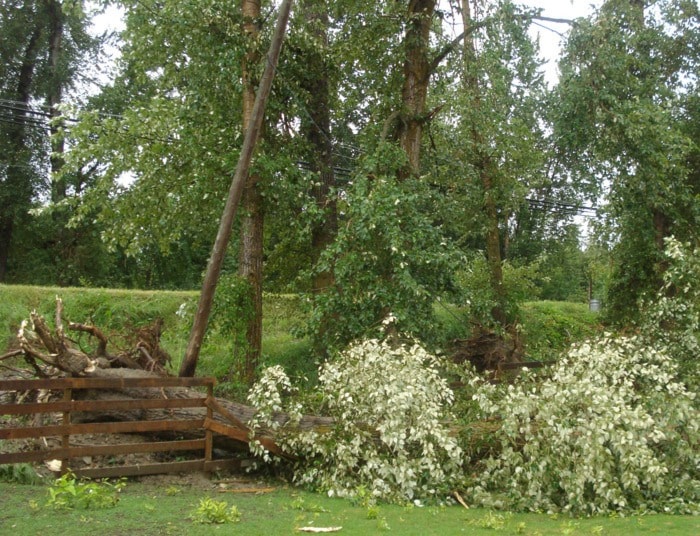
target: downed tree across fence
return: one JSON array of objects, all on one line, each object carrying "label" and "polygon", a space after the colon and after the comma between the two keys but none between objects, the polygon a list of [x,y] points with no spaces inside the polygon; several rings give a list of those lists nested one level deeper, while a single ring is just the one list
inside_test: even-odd
[{"label": "downed tree across fence", "polygon": [[[0,452],[0,464],[60,460],[60,472],[71,470],[79,477],[113,477],[191,471],[211,471],[240,468],[241,458],[212,459],[214,432],[242,442],[248,442],[249,436],[242,422],[222,423],[215,420],[214,411],[230,413],[211,396],[216,379],[202,378],[147,377],[143,378],[59,378],[28,380],[0,380],[0,391],[62,391],[61,401],[0,404],[0,415],[60,414],[59,424],[11,426],[0,428],[0,440],[38,439],[52,437],[60,438],[60,448],[46,448],[22,452]],[[71,460],[89,456],[114,456],[138,453],[177,452],[184,451],[201,452],[200,456],[194,460],[80,469],[71,469]],[[202,436],[197,438],[163,440],[154,442],[109,444],[77,445],[70,440],[76,436],[87,434],[135,434],[164,432],[185,433]],[[118,422],[74,422],[73,416],[79,413],[81,421],[85,421],[88,415],[98,415],[107,412],[142,411],[147,412],[153,410],[169,411],[177,418],[154,420],[136,419]],[[128,389],[141,389],[162,394],[156,398],[132,398],[100,400],[77,400],[73,397],[77,392],[89,390],[93,392],[122,391]],[[198,397],[168,397],[165,390],[181,389],[206,386],[207,392]],[[183,409],[200,409],[184,419],[174,412]],[[278,450],[272,442],[265,441],[272,450]],[[236,418],[229,414],[224,419]]]}]

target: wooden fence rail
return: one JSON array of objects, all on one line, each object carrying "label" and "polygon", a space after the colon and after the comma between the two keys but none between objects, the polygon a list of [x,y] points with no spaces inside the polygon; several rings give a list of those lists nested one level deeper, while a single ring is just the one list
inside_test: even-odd
[{"label": "wooden fence rail", "polygon": [[[34,439],[60,437],[60,447],[20,452],[3,452],[0,445],[0,464],[61,460],[61,473],[70,469],[78,476],[94,478],[128,476],[191,471],[209,471],[240,468],[241,459],[212,460],[214,428],[204,425],[212,422],[216,404],[213,396],[214,378],[73,378],[0,381],[0,392],[9,391],[21,392],[39,390],[56,390],[64,392],[60,401],[7,404],[0,404],[0,416],[7,415],[60,414],[60,424],[46,425],[0,426],[0,440]],[[79,412],[113,411],[178,408],[203,408],[202,418],[148,421],[143,419],[120,422],[94,422],[72,423],[72,413]],[[115,456],[129,454],[179,451],[202,451],[201,458],[193,460],[147,464],[71,469],[71,459],[96,456]],[[104,389],[115,390],[144,388],[161,389],[165,388],[206,387],[206,396],[192,398],[153,398],[114,400],[73,400],[74,391],[86,389]],[[203,434],[203,438],[137,443],[126,443],[102,445],[76,445],[71,441],[71,437],[86,434],[135,434],[144,432],[197,432]],[[245,441],[245,434],[241,433],[240,441]],[[223,432],[230,437],[236,436]]]}]

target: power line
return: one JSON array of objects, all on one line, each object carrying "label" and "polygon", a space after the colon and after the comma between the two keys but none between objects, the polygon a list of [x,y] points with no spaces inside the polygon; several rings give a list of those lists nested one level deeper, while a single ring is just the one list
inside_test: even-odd
[{"label": "power line", "polygon": [[529,206],[532,210],[566,215],[588,217],[593,217],[597,216],[598,208],[572,203],[568,203],[546,199],[525,198]]}]

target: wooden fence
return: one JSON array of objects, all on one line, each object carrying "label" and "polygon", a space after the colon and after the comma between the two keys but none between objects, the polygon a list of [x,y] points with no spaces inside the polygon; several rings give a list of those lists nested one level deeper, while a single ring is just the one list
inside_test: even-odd
[{"label": "wooden fence", "polygon": [[[214,421],[214,410],[219,406],[213,397],[214,378],[162,378],[73,378],[0,381],[0,391],[21,392],[39,390],[62,391],[63,395],[60,401],[5,404],[0,404],[0,415],[12,415],[59,414],[60,424],[0,427],[0,440],[36,439],[54,437],[60,439],[60,448],[49,448],[44,440],[46,448],[20,452],[0,452],[0,464],[61,460],[61,473],[70,469],[78,476],[93,478],[116,477],[177,472],[224,470],[240,468],[241,459],[214,460],[212,456],[214,431],[240,441],[247,442],[247,432],[238,421],[227,424]],[[79,412],[145,410],[157,409],[174,410],[180,408],[203,408],[200,418],[161,420],[132,420],[121,422],[92,422],[72,423],[72,413]],[[196,398],[154,398],[106,400],[73,400],[75,390],[100,389],[116,390],[143,388],[159,389],[188,387],[206,387],[206,394]],[[179,452],[201,452],[201,457],[192,460],[157,463],[80,468],[71,468],[71,459],[100,456],[108,457],[140,453]],[[178,432],[199,438],[165,440],[153,442],[88,445],[72,444],[71,437],[87,434],[135,434],[147,432]],[[224,420],[232,418],[224,414]]]}]

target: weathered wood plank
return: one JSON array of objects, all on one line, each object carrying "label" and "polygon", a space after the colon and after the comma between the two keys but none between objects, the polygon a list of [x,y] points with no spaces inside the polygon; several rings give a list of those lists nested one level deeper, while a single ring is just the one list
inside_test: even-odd
[{"label": "weathered wood plank", "polygon": [[61,401],[42,403],[6,404],[0,404],[0,415],[21,415],[41,413],[49,413],[71,411],[79,411],[86,412],[95,411],[145,409],[164,409],[181,408],[204,407],[207,399],[203,398],[176,398],[172,399],[159,398],[155,399],[91,400],[70,401],[70,402]]},{"label": "weathered wood plank", "polygon": [[64,389],[68,388],[79,389],[116,389],[143,388],[185,387],[207,386],[216,384],[215,378],[205,377],[184,378],[172,377],[151,377],[111,378],[78,377],[74,378],[58,378],[23,380],[0,380],[0,391],[23,391],[41,389]]},{"label": "weathered wood plank", "polygon": [[135,443],[108,445],[88,445],[33,451],[0,454],[0,464],[5,464],[42,461],[52,459],[64,459],[88,456],[106,456],[126,454],[194,450],[203,450],[205,445],[204,439],[197,439],[193,440],[181,440],[165,442]]},{"label": "weathered wood plank", "polygon": [[84,423],[65,425],[55,425],[36,427],[21,427],[0,429],[0,439],[19,439],[82,434],[99,433],[130,433],[176,431],[192,430],[202,428],[204,423],[204,419],[194,420],[133,421],[100,423]]},{"label": "weathered wood plank", "polygon": [[242,460],[238,459],[226,459],[207,462],[200,460],[131,466],[119,466],[103,468],[77,469],[73,471],[75,475],[82,478],[109,478],[158,474],[187,472],[198,471],[235,470],[240,469]]}]

